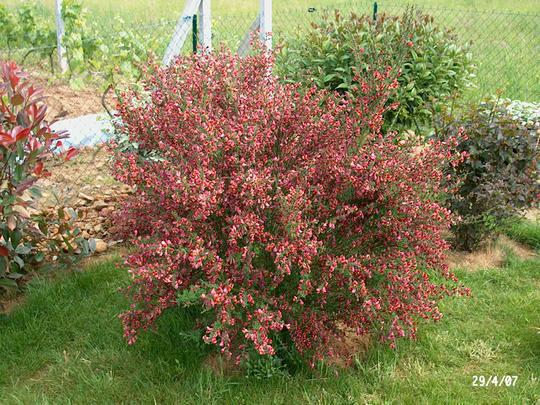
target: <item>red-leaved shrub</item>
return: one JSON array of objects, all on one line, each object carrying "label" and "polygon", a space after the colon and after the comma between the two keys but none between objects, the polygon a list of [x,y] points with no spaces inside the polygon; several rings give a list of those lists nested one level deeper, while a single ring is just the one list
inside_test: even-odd
[{"label": "red-leaved shrub", "polygon": [[444,143],[432,143],[423,148],[380,135],[385,101],[396,84],[390,69],[373,73],[376,84],[356,100],[344,99],[314,88],[303,94],[297,86],[281,84],[271,74],[272,58],[263,54],[240,59],[225,52],[182,58],[169,68],[152,67],[146,74],[145,91],[125,95],[118,111],[121,121],[118,130],[128,135],[133,148],[122,148],[115,157],[116,178],[137,187],[138,192],[123,206],[118,225],[133,240],[137,250],[126,259],[133,279],[129,289],[134,303],[122,317],[128,342],[134,343],[140,330],[148,328],[168,308],[178,305],[200,305],[198,320],[206,342],[218,345],[222,352],[236,354],[238,360],[252,349],[262,355],[274,355],[277,337],[287,336],[296,350],[312,361],[323,356],[329,339],[340,337],[345,326],[360,334],[375,333],[392,345],[398,337],[414,337],[418,318],[440,319],[437,301],[445,295],[463,291],[445,264],[446,243],[440,234],[450,226],[451,214],[437,202],[442,177],[441,164],[453,158]]},{"label": "red-leaved shrub", "polygon": [[13,62],[0,60],[0,294],[4,291],[13,292],[18,288],[18,282],[26,272],[31,272],[48,260],[56,256],[56,263],[72,263],[77,249],[82,253],[88,251],[87,242],[80,237],[80,231],[73,226],[73,217],[76,213],[65,210],[63,206],[58,206],[55,214],[44,215],[38,208],[39,192],[38,182],[51,174],[50,170],[58,170],[59,161],[71,159],[78,152],[72,146],[62,157],[59,150],[66,135],[52,131],[46,120],[47,106],[43,101],[43,92],[33,85],[26,74]]}]

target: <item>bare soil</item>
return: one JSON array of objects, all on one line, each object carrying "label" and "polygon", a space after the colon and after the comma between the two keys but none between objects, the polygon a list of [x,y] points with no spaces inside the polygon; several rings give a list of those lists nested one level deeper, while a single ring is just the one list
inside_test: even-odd
[{"label": "bare soil", "polygon": [[[51,79],[50,75],[46,75],[37,71],[31,71],[29,79],[33,85],[42,89],[45,97],[45,102],[48,107],[48,119],[50,123],[63,118],[71,118],[84,115],[104,112],[105,110],[102,104],[103,89],[98,86],[86,85],[83,89],[74,88],[64,81],[57,79]],[[106,99],[107,106],[114,106],[114,101],[110,93]]]}]

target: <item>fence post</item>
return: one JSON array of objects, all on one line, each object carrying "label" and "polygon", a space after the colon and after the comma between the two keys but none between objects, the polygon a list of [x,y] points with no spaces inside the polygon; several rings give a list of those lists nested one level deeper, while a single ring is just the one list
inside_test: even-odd
[{"label": "fence post", "polygon": [[65,49],[63,45],[63,39],[65,32],[64,22],[62,16],[62,0],[55,0],[55,8],[56,26],[57,48],[58,61],[61,73],[65,73],[68,68],[68,64],[66,56]]},{"label": "fence post", "polygon": [[374,2],[373,7],[373,20],[375,21],[377,20],[378,6],[377,2]]},{"label": "fence post", "polygon": [[198,49],[198,23],[197,14],[196,14],[192,16],[192,50],[194,54],[196,54]]},{"label": "fence post", "polygon": [[192,26],[191,20],[196,13],[200,4],[201,0],[187,0],[183,11],[177,22],[174,33],[165,52],[162,63],[165,65],[170,65],[175,58],[179,55],[187,37],[191,26]]},{"label": "fence post", "polygon": [[260,33],[260,39],[262,43],[267,50],[272,50],[272,0],[260,0],[260,27],[259,25]]},{"label": "fence post", "polygon": [[211,15],[211,0],[202,0],[199,6],[199,36],[203,50],[206,52],[212,52],[212,38]]}]

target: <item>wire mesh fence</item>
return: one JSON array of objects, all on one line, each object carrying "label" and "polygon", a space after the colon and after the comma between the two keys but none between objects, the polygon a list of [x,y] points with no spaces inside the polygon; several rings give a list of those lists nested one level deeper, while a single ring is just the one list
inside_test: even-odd
[{"label": "wire mesh fence", "polygon": [[[453,30],[462,42],[470,42],[474,60],[477,67],[475,97],[490,96],[500,89],[507,98],[540,102],[540,14],[491,10],[480,11],[467,9],[420,7],[422,11],[433,16],[436,23]],[[83,49],[95,49],[107,63],[96,63],[90,58],[84,61],[84,66],[77,66],[78,74],[68,78],[70,83],[65,90],[71,89],[75,96],[66,97],[68,103],[58,108],[60,118],[72,120],[69,130],[81,133],[81,144],[90,144],[96,140],[106,139],[106,123],[102,95],[113,73],[128,80],[137,80],[137,72],[127,61],[143,62],[145,53],[152,51],[158,59],[163,56],[177,24],[177,13],[170,18],[144,23],[122,20],[117,17],[100,18],[98,34],[82,36]],[[373,15],[385,13],[395,15],[403,13],[406,8],[403,4],[383,1],[375,4],[369,1],[337,2],[320,5],[293,8],[275,7],[273,11],[273,43],[286,47],[288,39],[301,34],[325,15],[338,8],[343,14],[350,13]],[[225,9],[212,12],[212,40],[214,48],[224,47],[236,51],[245,39],[257,16],[256,10],[239,12]],[[0,38],[0,58],[16,60],[45,78],[53,73],[57,73],[54,42],[32,47],[11,47],[5,38]],[[186,17],[190,19],[190,29],[186,40],[177,52],[185,54],[195,51],[200,44],[201,35],[197,33],[197,21],[191,16]],[[68,59],[74,57],[67,46]],[[113,72],[109,66],[118,65]],[[79,122],[74,117],[83,116]],[[98,123],[90,125],[92,119]],[[50,15],[52,25],[54,16]]]}]

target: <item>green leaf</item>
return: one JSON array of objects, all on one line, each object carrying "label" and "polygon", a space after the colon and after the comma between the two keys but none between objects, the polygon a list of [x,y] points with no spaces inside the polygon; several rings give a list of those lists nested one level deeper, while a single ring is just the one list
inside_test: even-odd
[{"label": "green leaf", "polygon": [[[23,269],[25,267],[25,263],[24,262],[19,256],[15,256],[14,259],[15,263],[19,266],[19,269]],[[10,273],[9,277],[10,276],[13,274],[18,274],[16,273]]]},{"label": "green leaf", "polygon": [[17,289],[18,287],[18,285],[16,281],[6,278],[0,278],[0,286],[10,289]]},{"label": "green leaf", "polygon": [[15,253],[25,255],[30,253],[32,249],[30,246],[26,245],[20,245],[15,249]]}]

